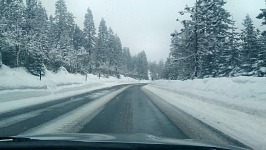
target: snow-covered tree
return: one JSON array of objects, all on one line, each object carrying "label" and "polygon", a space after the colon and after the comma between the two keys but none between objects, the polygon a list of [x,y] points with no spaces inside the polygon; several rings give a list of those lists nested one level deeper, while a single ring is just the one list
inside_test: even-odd
[{"label": "snow-covered tree", "polygon": [[116,74],[118,73],[118,69],[119,69],[121,65],[122,49],[122,45],[119,37],[113,33],[112,29],[110,28],[109,27],[108,38],[108,54],[107,52],[108,57],[109,67],[110,71],[115,73]]},{"label": "snow-covered tree", "polygon": [[102,19],[99,26],[97,42],[96,41],[96,46],[94,56],[95,54],[96,68],[97,68],[103,71],[104,70],[106,71],[108,67],[107,65],[108,63],[108,57],[109,53],[108,48],[108,32],[106,24],[104,19]]},{"label": "snow-covered tree", "polygon": [[177,32],[172,34],[173,37],[170,51],[170,58],[167,62],[169,66],[173,66],[177,65],[179,67],[174,67],[176,70],[171,74],[178,75],[174,78],[181,79],[188,79],[208,77],[216,77],[225,70],[219,68],[228,68],[228,63],[225,62],[225,57],[228,56],[221,57],[221,55],[226,54],[229,50],[229,36],[231,32],[231,27],[233,23],[230,18],[230,13],[223,8],[225,4],[225,0],[218,0],[214,1],[210,0],[198,0],[194,7],[187,7],[179,13],[183,15],[186,13],[190,14],[191,19],[182,21],[184,28],[179,33]]},{"label": "snow-covered tree", "polygon": [[222,56],[220,57],[224,50],[228,49],[228,42],[227,38],[230,34],[232,22],[230,18],[230,13],[224,9],[224,5],[227,3],[223,0],[209,1],[202,0],[198,0],[197,16],[196,14],[197,19],[198,41],[198,48],[199,48],[198,52],[200,56],[200,61],[199,65],[201,77],[217,77],[219,73],[219,67],[224,64]]},{"label": "snow-covered tree", "polygon": [[96,37],[96,30],[94,25],[93,14],[92,16],[92,12],[88,7],[87,12],[85,15],[84,28],[84,37],[85,35],[84,43],[84,47],[89,55],[87,55],[84,61],[86,62],[86,66],[88,67],[88,72],[92,73],[92,70],[95,60],[92,59],[94,58],[92,53],[95,53]]},{"label": "snow-covered tree", "polygon": [[233,22],[230,28],[231,28],[231,31],[226,39],[226,43],[228,44],[221,52],[219,61],[220,63],[218,67],[218,76],[222,77],[227,76],[225,77],[231,76],[235,76],[238,74],[239,70],[240,58],[240,51],[241,47],[240,40],[240,34],[235,30],[237,29],[234,24],[235,24],[234,20]]},{"label": "snow-covered tree", "polygon": [[44,74],[46,69],[56,72],[61,67],[65,67],[70,73],[100,73],[107,76],[111,75],[119,77],[119,74],[122,74],[143,79],[147,79],[146,73],[147,69],[147,59],[144,51],[133,58],[132,59],[129,49],[123,50],[120,38],[110,29],[108,30],[104,20],[102,18],[99,28],[98,38],[96,35],[96,31],[94,25],[92,11],[88,8],[85,17],[83,30],[80,29],[74,21],[74,16],[68,11],[64,0],[57,0],[55,6],[55,15],[48,18],[45,8],[42,5],[38,0],[0,0],[0,54],[4,64],[10,67],[25,67],[31,74],[35,75]]},{"label": "snow-covered tree", "polygon": [[165,63],[164,66],[162,74],[162,78],[164,79],[171,80],[177,80],[178,74],[176,67],[177,67],[176,63],[177,62],[173,61],[173,58],[169,58],[171,57],[167,58]]},{"label": "snow-covered tree", "polygon": [[85,15],[84,28],[85,40],[84,42],[85,48],[90,55],[93,51],[95,47],[96,41],[96,30],[94,25],[93,14],[92,16],[92,12],[88,7],[87,12]]},{"label": "snow-covered tree", "polygon": [[54,47],[58,50],[62,57],[61,64],[63,66],[69,71],[71,72],[74,66],[74,65],[72,61],[73,60],[75,56],[76,58],[75,54],[72,39],[73,41],[73,35],[75,27],[74,18],[72,14],[67,11],[67,7],[64,0],[59,0],[56,2],[55,21],[55,41],[56,47]]},{"label": "snow-covered tree", "polygon": [[57,36],[56,32],[57,30],[54,17],[52,16],[49,17],[48,26],[48,42],[50,46],[49,45],[49,50],[47,54],[47,61],[45,62],[46,68],[55,72],[62,66],[62,56],[60,52],[57,48],[57,44],[59,44],[55,41],[57,40]]},{"label": "snow-covered tree", "polygon": [[[259,54],[258,69],[259,67],[258,76],[266,76],[266,70],[265,72],[266,64],[266,31],[263,31],[260,37],[260,40],[259,40],[262,47],[261,48]],[[263,19],[262,25],[266,26],[266,10],[265,8],[260,10],[263,11],[256,17],[259,19]]]},{"label": "snow-covered tree", "polygon": [[258,39],[258,34],[255,29],[252,19],[247,15],[243,23],[244,27],[245,27],[242,31],[241,33],[242,47],[240,58],[242,63],[241,64],[241,74],[243,75],[252,76],[250,75],[255,75],[257,70],[258,64],[258,54],[260,50],[261,47],[259,46]]},{"label": "snow-covered tree", "polygon": [[25,66],[28,70],[30,72],[35,75],[44,74],[44,71],[45,67],[44,62],[47,58],[48,49],[49,45],[47,39],[48,27],[47,16],[46,12],[41,3],[38,3],[37,0],[27,0],[26,3],[26,10],[25,14],[26,22],[26,36],[25,34],[26,39],[25,48],[27,53]]},{"label": "snow-covered tree", "polygon": [[151,80],[156,80],[160,79],[159,74],[159,66],[157,62],[155,61],[153,62],[149,62],[149,69]]},{"label": "snow-covered tree", "polygon": [[130,51],[128,47],[124,47],[122,50],[121,63],[120,69],[122,74],[127,75],[125,76],[130,76],[130,75],[133,71],[134,65],[132,63],[132,57],[130,53]]},{"label": "snow-covered tree", "polygon": [[22,48],[24,40],[25,30],[24,31],[25,19],[25,6],[23,2],[23,0],[2,0],[1,3],[1,25],[2,35],[1,33],[2,38],[1,49],[3,57],[3,63],[11,67],[17,67],[21,66],[23,60],[21,60],[21,53],[25,53],[23,48]]},{"label": "snow-covered tree", "polygon": [[148,80],[148,63],[145,51],[143,51],[138,54],[137,55],[136,71],[139,79],[143,79]]}]

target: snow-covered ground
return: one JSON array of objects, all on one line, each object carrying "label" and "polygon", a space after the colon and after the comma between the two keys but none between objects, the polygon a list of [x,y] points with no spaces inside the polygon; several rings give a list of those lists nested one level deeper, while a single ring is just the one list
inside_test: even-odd
[{"label": "snow-covered ground", "polygon": [[68,97],[98,89],[104,88],[117,85],[132,83],[139,83],[139,81],[134,79],[122,76],[120,80],[114,77],[105,78],[101,77],[100,79],[95,75],[88,74],[86,82],[86,76],[79,74],[70,74],[63,68],[56,73],[51,72],[47,70],[45,75],[40,82],[39,77],[30,75],[24,68],[18,68],[12,69],[8,67],[3,65],[0,69],[0,112],[4,112],[42,103],[52,100],[59,99],[59,98]]},{"label": "snow-covered ground", "polygon": [[183,81],[167,81],[161,80],[152,82],[152,84],[145,86],[145,88],[163,99],[169,103],[186,112],[221,131],[238,140],[255,149],[266,149],[266,78],[246,77],[238,77],[234,78],[203,79]]}]

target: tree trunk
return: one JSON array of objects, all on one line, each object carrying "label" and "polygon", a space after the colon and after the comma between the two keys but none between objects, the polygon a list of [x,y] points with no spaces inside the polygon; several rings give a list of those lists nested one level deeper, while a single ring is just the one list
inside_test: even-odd
[{"label": "tree trunk", "polygon": [[20,50],[20,46],[18,45],[16,45],[16,67],[19,67],[19,60]]},{"label": "tree trunk", "polygon": [[0,51],[0,68],[2,65],[2,53]]}]

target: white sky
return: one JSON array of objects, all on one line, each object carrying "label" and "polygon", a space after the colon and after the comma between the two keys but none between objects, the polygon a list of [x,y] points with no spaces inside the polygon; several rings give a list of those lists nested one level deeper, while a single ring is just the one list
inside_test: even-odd
[{"label": "white sky", "polygon": [[[181,30],[181,23],[174,21],[178,18],[182,19],[178,12],[179,11],[183,10],[186,5],[193,6],[196,0],[65,0],[69,11],[74,14],[76,22],[82,29],[83,27],[84,16],[88,7],[92,10],[94,18],[95,26],[98,29],[101,18],[105,19],[107,26],[111,26],[114,32],[117,33],[121,40],[124,47],[129,47],[132,54],[145,50],[149,61],[153,61],[163,59],[165,60],[168,56],[169,52],[170,38],[171,40],[170,34],[175,30]],[[236,20],[238,27],[242,28],[242,21],[248,13],[253,20],[256,27],[264,30],[266,28],[260,26],[262,21],[255,18],[260,12],[260,8],[265,8],[265,0],[227,0],[226,8],[233,16],[234,20]],[[55,10],[55,4],[56,0],[41,0],[49,15],[54,14]]]}]

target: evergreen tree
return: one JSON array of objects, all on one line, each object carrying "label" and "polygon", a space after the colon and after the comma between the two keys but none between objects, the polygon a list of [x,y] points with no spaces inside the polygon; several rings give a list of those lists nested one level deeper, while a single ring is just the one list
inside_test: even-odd
[{"label": "evergreen tree", "polygon": [[74,52],[72,58],[73,68],[74,66],[73,71],[77,73],[88,73],[89,71],[89,67],[88,63],[89,53],[84,47],[85,43],[85,35],[81,29],[80,29],[76,24],[74,28],[73,39],[73,44]]},{"label": "evergreen tree", "polygon": [[[216,77],[227,68],[228,68],[228,64],[225,62],[225,58],[229,56],[220,57],[221,55],[226,54],[229,50],[229,42],[228,38],[231,32],[231,27],[233,23],[230,19],[230,14],[223,8],[225,4],[225,0],[208,1],[202,0],[198,0],[194,7],[186,7],[185,10],[180,12],[181,15],[188,13],[190,14],[191,20],[185,20],[181,22],[184,26],[181,32],[172,34],[173,38],[172,41],[170,57],[173,59],[172,65],[175,64],[179,66],[174,68],[176,68],[178,73],[173,73],[177,75],[176,79],[192,79],[196,77],[200,78],[207,77]],[[223,68],[225,69],[218,69]]]},{"label": "evergreen tree", "polygon": [[88,7],[87,12],[85,15],[84,27],[84,31],[83,29],[85,37],[84,42],[84,47],[89,55],[87,55],[87,56],[84,61],[85,61],[85,63],[89,69],[90,74],[92,72],[92,68],[95,60],[93,61],[92,53],[94,52],[96,43],[96,30],[94,25],[93,14],[92,16],[92,12]]},{"label": "evergreen tree", "polygon": [[85,47],[88,53],[91,55],[92,52],[95,47],[96,41],[96,30],[94,25],[93,14],[92,16],[92,12],[88,7],[87,12],[85,15],[84,27],[85,41],[84,40],[85,44]]},{"label": "evergreen tree", "polygon": [[102,73],[107,71],[108,65],[107,67],[108,61],[108,57],[109,53],[108,48],[108,32],[106,24],[104,19],[102,19],[99,26],[98,38],[96,43],[95,54],[96,68],[98,68],[99,72],[103,72]]},{"label": "evergreen tree", "polygon": [[[261,9],[261,13],[255,18],[262,19],[263,19],[262,25],[266,25],[266,9],[264,8],[265,9]],[[266,34],[265,30],[262,34],[266,35],[264,34]]]},{"label": "evergreen tree", "polygon": [[109,64],[109,69],[116,74],[118,73],[118,69],[120,68],[122,53],[122,45],[120,39],[117,35],[114,35],[112,29],[109,29],[108,36],[109,34],[108,43],[108,54],[107,52],[108,56]]},{"label": "evergreen tree", "polygon": [[47,55],[47,61],[45,62],[47,69],[51,70],[55,72],[62,66],[62,56],[60,52],[57,48],[58,43],[56,42],[57,38],[57,30],[54,17],[52,16],[49,17],[48,28],[48,43],[50,44],[49,49]]},{"label": "evergreen tree", "polygon": [[25,29],[27,34],[26,37],[27,39],[25,44],[25,48],[27,52],[26,61],[26,67],[30,73],[34,74],[35,75],[44,74],[45,65],[44,64],[44,60],[47,59],[46,56],[48,49],[49,46],[47,40],[47,30],[48,32],[47,16],[46,12],[41,3],[37,3],[37,1],[35,0],[27,0],[26,3],[26,29]]},{"label": "evergreen tree", "polygon": [[259,46],[258,39],[258,35],[253,24],[253,22],[249,16],[248,14],[245,19],[243,24],[245,28],[245,29],[242,30],[241,36],[242,44],[242,48],[240,58],[242,63],[241,64],[241,74],[249,76],[254,75],[256,74],[258,62],[258,55],[260,47]]},{"label": "evergreen tree", "polygon": [[[194,38],[194,34],[193,30],[191,31],[190,24],[183,22],[184,28],[181,33],[178,33],[176,32],[172,34],[173,37],[171,41],[170,56],[173,59],[170,61],[174,61],[171,63],[176,66],[174,67],[173,67],[173,74],[177,75],[176,77],[171,77],[173,78],[185,80],[183,79],[189,79],[194,77],[195,62],[194,58],[195,52],[194,47],[195,49],[195,43],[193,39]],[[174,73],[175,72],[179,72],[178,73]]]},{"label": "evergreen tree", "polygon": [[[260,37],[260,40],[259,40],[262,47],[261,48],[259,54],[259,58],[258,67],[259,69],[258,76],[266,76],[266,70],[265,72],[266,64],[266,31],[263,31]],[[266,10],[265,8],[260,10],[263,11],[256,17],[259,19],[263,19],[262,25],[266,26]]]},{"label": "evergreen tree", "polygon": [[147,58],[145,52],[146,51],[144,51],[140,52],[137,56],[137,61],[136,68],[137,74],[139,79],[143,79],[148,80],[148,63]]},{"label": "evergreen tree", "polygon": [[2,0],[1,3],[2,4],[1,9],[1,20],[3,21],[1,26],[2,30],[2,35],[1,33],[2,38],[1,51],[2,51],[3,63],[11,67],[18,67],[22,65],[23,64],[23,60],[21,60],[21,54],[25,53],[23,47],[24,38],[25,32],[25,8],[24,4],[22,0]]},{"label": "evergreen tree", "polygon": [[159,66],[155,61],[153,62],[149,62],[149,69],[151,80],[156,80],[160,79],[159,74]]},{"label": "evergreen tree", "polygon": [[220,57],[224,50],[228,49],[228,44],[226,40],[230,33],[230,26],[232,25],[232,21],[230,19],[230,13],[223,8],[226,3],[224,0],[208,1],[200,0],[198,6],[197,14],[198,20],[197,25],[198,23],[198,36],[200,59],[200,67],[201,71],[200,72],[202,77],[206,77],[210,76],[213,77],[217,77],[219,73],[218,74],[218,69],[220,65],[225,65],[222,57]]},{"label": "evergreen tree", "polygon": [[72,72],[75,64],[73,64],[73,58],[76,57],[75,54],[72,39],[73,41],[73,35],[75,26],[74,22],[74,18],[72,14],[67,11],[67,7],[64,0],[59,0],[56,2],[55,21],[55,30],[56,38],[55,36],[56,47],[54,47],[58,50],[62,57],[61,64],[63,66],[69,71]]},{"label": "evergreen tree", "polygon": [[133,72],[134,65],[132,63],[132,56],[131,56],[129,48],[125,47],[122,50],[121,65],[121,71],[124,75],[129,76],[130,76],[131,72]]},{"label": "evergreen tree", "polygon": [[218,72],[220,77],[236,76],[238,74],[239,70],[239,64],[241,63],[239,59],[240,53],[240,34],[236,32],[235,22],[233,22],[231,26],[231,32],[230,32],[226,41],[226,42],[228,45],[221,51],[220,58],[220,63],[218,67],[219,68]]},{"label": "evergreen tree", "polygon": [[162,74],[162,78],[164,79],[171,80],[177,80],[178,75],[177,71],[175,67],[176,67],[175,63],[172,58],[168,57],[170,58],[167,58],[166,62],[165,62]]}]

